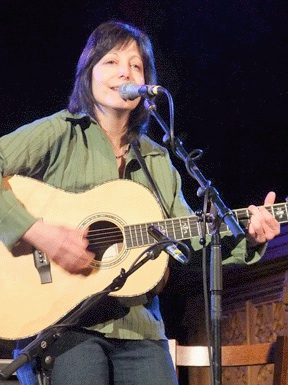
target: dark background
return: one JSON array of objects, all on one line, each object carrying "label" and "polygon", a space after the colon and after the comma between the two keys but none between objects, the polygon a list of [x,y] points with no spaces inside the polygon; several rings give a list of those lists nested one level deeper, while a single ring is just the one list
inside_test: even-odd
[{"label": "dark background", "polygon": [[[182,138],[187,153],[198,147],[204,151],[203,159],[197,163],[204,176],[212,182],[229,208],[245,207],[251,203],[261,204],[268,190],[276,190],[278,202],[283,201],[288,193],[286,163],[288,117],[287,106],[288,99],[287,88],[288,2],[268,0],[222,0],[180,0],[172,2],[135,0],[109,1],[42,1],[0,0],[0,44],[1,66],[0,99],[1,107],[1,134],[11,131],[21,125],[64,108],[73,83],[76,63],[88,36],[98,24],[111,18],[129,22],[146,31],[150,36],[153,43],[159,76],[158,83],[169,90],[174,99],[176,135]],[[183,177],[184,189],[188,200],[194,209],[202,206],[202,200],[196,197],[198,185],[187,174],[182,161],[174,160]],[[158,103],[159,112],[166,118],[168,107],[165,97],[160,97]],[[153,119],[153,137],[162,142],[162,130]]]},{"label": "dark background", "polygon": [[[27,0],[0,0],[0,102],[1,120],[0,133],[5,134],[24,124],[64,108],[73,83],[76,64],[88,36],[97,25],[112,18],[134,24],[147,32],[152,40],[159,77],[158,83],[169,90],[173,97],[175,109],[175,125],[176,135],[181,137],[187,152],[200,147],[204,153],[203,158],[197,163],[206,178],[211,180],[225,202],[231,208],[245,207],[251,203],[261,205],[267,192],[273,189],[277,194],[277,202],[283,202],[288,194],[287,173],[288,119],[287,94],[288,0],[180,0],[170,1],[118,0],[37,1]],[[181,326],[185,299],[174,299],[169,290],[166,298],[164,292],[163,312],[169,334],[181,339]],[[188,176],[182,161],[173,159],[183,178],[184,190],[188,201],[194,209],[202,207],[202,200],[196,196],[198,184]],[[167,118],[168,106],[164,96],[157,101],[160,113]],[[151,128],[153,137],[162,140],[162,130],[153,120]]]}]

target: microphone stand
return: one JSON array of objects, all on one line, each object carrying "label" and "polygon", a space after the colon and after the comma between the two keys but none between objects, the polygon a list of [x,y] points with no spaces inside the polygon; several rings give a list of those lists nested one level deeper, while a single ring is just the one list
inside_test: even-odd
[{"label": "microphone stand", "polygon": [[49,354],[49,347],[59,340],[64,332],[76,326],[80,318],[102,301],[112,292],[119,290],[123,287],[128,277],[150,260],[155,260],[163,250],[163,245],[159,244],[152,245],[146,249],[146,255],[143,259],[139,260],[142,254],[138,257],[136,261],[126,273],[124,269],[121,269],[120,274],[102,291],[91,296],[84,301],[81,306],[64,317],[59,324],[57,323],[39,333],[37,337],[23,349],[21,351],[18,357],[6,366],[0,371],[0,380],[11,378],[12,374],[25,364],[32,361],[33,359],[37,359],[37,363],[40,363],[41,378],[42,385],[50,385],[50,378],[55,358]]},{"label": "microphone stand", "polygon": [[[221,238],[219,232],[219,227],[216,222],[215,230],[212,235],[211,242],[210,271],[211,313],[212,345],[212,368],[213,380],[212,385],[222,385],[221,327],[222,299],[222,267]],[[173,150],[176,156],[184,161],[188,173],[198,182],[200,186],[196,195],[201,196],[207,193],[209,199],[214,205],[217,211],[218,216],[229,228],[237,240],[243,239],[245,234],[235,217],[232,211],[225,205],[218,192],[204,176],[184,148],[181,141],[175,136],[174,141]],[[170,138],[170,132],[166,124],[158,112],[154,102],[147,98],[144,100],[144,106],[156,120],[164,131],[165,144]]]}]

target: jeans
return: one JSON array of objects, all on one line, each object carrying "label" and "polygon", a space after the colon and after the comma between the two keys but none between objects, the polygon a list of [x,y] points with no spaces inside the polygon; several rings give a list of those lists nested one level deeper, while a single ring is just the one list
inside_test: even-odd
[{"label": "jeans", "polygon": [[[21,385],[39,385],[39,382],[37,377],[36,368],[34,364],[34,362],[30,363],[25,364],[17,370],[17,377]],[[15,349],[13,352],[13,358],[16,359],[21,351],[21,349]]]},{"label": "jeans", "polygon": [[[139,340],[123,340],[106,338],[98,333],[82,331],[66,331],[58,341],[51,346],[49,352],[55,359],[51,375],[51,385],[167,385],[176,385],[178,384],[167,341]],[[19,380],[22,385],[34,385],[36,377],[34,373],[34,379],[30,378],[31,382],[27,382],[29,378],[27,368],[21,373],[21,368],[17,373]]]}]

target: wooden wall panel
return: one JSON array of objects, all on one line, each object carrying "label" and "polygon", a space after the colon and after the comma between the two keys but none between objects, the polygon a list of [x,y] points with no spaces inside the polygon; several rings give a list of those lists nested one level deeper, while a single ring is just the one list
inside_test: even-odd
[{"label": "wooden wall panel", "polygon": [[[222,327],[222,345],[231,345],[261,343],[275,341],[277,335],[288,332],[288,226],[284,226],[280,236],[270,242],[265,255],[259,263],[248,266],[233,266],[223,269]],[[273,365],[266,365],[249,368],[222,368],[222,385],[272,385]],[[185,325],[187,329],[187,343],[194,345],[206,343],[206,334],[204,316],[198,316],[201,321],[195,322],[195,314],[193,310],[195,303],[199,304],[204,298],[200,296],[196,297],[187,297],[185,320]],[[209,384],[209,369],[205,368],[189,368],[188,385],[198,385]],[[180,385],[187,385],[187,382],[180,382]]]}]

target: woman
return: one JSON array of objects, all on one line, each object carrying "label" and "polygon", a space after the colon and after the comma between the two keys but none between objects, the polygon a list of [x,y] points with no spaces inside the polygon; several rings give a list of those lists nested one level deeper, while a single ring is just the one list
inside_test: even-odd
[{"label": "woman", "polygon": [[[79,60],[74,87],[67,110],[62,111],[28,125],[2,138],[0,144],[1,151],[0,164],[2,176],[17,174],[27,175],[62,189],[74,192],[86,191],[99,184],[119,178],[131,179],[151,189],[147,176],[139,164],[130,144],[134,138],[138,139],[138,146],[150,173],[159,191],[166,210],[171,217],[187,216],[193,213],[182,196],[180,176],[171,163],[167,150],[150,140],[145,134],[149,117],[140,98],[133,101],[122,99],[118,91],[119,85],[131,80],[137,84],[156,84],[156,77],[153,54],[149,39],[144,33],[129,25],[117,22],[109,22],[101,25],[91,34]],[[60,340],[51,349],[56,358],[52,372],[52,385],[106,385],[111,384],[124,385],[175,385],[177,381],[169,352],[157,296],[142,304],[130,307],[126,315],[108,315],[103,323],[93,324],[93,315],[85,327],[65,332]],[[45,253],[51,260],[72,274],[89,274],[94,253],[87,250],[86,232],[52,224],[36,219],[18,203],[12,192],[2,188],[0,203],[2,218],[0,225],[3,243],[10,248],[21,238]],[[248,231],[248,238],[232,250],[226,262],[247,262],[247,245],[253,248],[253,259],[249,253],[249,263],[260,258],[261,245],[279,233],[279,225],[265,209],[250,206],[252,216]],[[269,193],[264,203],[273,204],[275,193]],[[119,202],[129,209],[129,202]]]}]

